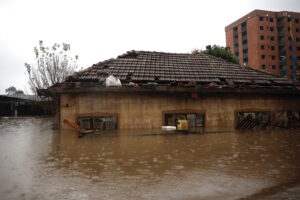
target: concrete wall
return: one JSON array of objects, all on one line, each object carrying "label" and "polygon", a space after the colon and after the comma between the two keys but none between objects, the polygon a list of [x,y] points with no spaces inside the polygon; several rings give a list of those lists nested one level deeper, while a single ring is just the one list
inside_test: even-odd
[{"label": "concrete wall", "polygon": [[244,96],[234,95],[208,95],[194,99],[177,95],[163,94],[109,93],[98,93],[96,94],[83,94],[73,95],[65,94],[61,96],[60,103],[60,123],[62,129],[69,128],[62,123],[63,119],[68,119],[76,122],[77,116],[106,114],[110,115],[118,115],[119,129],[136,128],[160,128],[163,124],[163,112],[174,111],[201,112],[205,112],[205,131],[229,131],[235,129],[235,112],[240,111],[268,111],[291,110],[300,110],[300,97],[285,97],[249,95]]}]

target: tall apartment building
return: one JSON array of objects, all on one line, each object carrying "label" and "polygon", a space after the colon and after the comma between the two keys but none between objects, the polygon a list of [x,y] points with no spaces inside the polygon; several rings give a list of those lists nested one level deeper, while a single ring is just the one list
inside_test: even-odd
[{"label": "tall apartment building", "polygon": [[249,67],[273,73],[281,76],[285,76],[290,79],[293,79],[293,70],[292,59],[294,62],[294,72],[296,80],[300,80],[300,30],[300,13],[283,11],[279,12],[274,12],[262,10],[254,10],[245,16],[225,27],[226,37],[226,44],[230,49],[232,53],[239,61],[239,63]]}]

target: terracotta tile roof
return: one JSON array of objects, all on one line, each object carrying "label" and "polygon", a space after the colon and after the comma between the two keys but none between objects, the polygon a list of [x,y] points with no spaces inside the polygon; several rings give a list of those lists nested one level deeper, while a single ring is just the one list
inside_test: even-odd
[{"label": "terracotta tile roof", "polygon": [[111,74],[120,79],[123,85],[130,82],[141,83],[154,82],[164,84],[180,82],[182,83],[195,82],[199,84],[213,82],[217,83],[234,84],[275,85],[277,84],[281,85],[290,84],[288,80],[284,78],[280,78],[268,73],[248,68],[244,68],[240,66],[209,55],[201,54],[168,53],[160,52],[138,51],[131,51],[119,56],[115,59],[112,59],[97,63],[90,67],[69,77],[65,82],[103,82],[108,75]]}]

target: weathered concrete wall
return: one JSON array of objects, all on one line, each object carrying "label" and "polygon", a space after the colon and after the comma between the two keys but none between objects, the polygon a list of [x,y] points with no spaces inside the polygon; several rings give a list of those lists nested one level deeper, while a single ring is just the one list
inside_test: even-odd
[{"label": "weathered concrete wall", "polygon": [[61,106],[60,113],[61,128],[68,128],[61,122],[65,119],[76,121],[77,116],[84,115],[114,114],[118,116],[119,129],[136,128],[160,128],[163,124],[163,112],[176,111],[205,112],[205,131],[229,131],[235,129],[235,112],[240,111],[269,111],[292,110],[300,110],[300,97],[286,97],[247,95],[206,95],[197,99],[188,98],[178,95],[162,94],[110,93],[98,93],[96,94],[83,94],[73,95],[65,94],[61,96],[60,103]]}]

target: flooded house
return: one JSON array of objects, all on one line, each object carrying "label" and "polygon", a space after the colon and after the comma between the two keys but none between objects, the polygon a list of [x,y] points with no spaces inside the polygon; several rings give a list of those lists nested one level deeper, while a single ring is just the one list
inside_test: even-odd
[{"label": "flooded house", "polygon": [[[142,51],[130,51],[113,59],[106,60],[74,74],[61,83],[48,88],[47,93],[59,100],[60,109],[59,118],[61,128],[69,128],[61,122],[65,119],[76,122],[83,128],[90,129],[110,130],[119,129],[159,129],[163,126],[176,126],[178,120],[187,120],[189,130],[200,131],[231,131],[235,129],[242,129],[274,127],[299,127],[300,95],[300,86],[284,78],[277,77],[272,74],[234,64],[212,56],[203,54],[173,53]],[[111,86],[107,85],[108,78],[115,78],[118,84]]]}]

